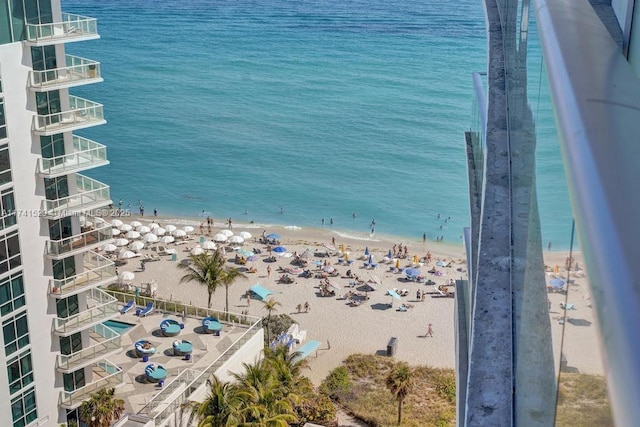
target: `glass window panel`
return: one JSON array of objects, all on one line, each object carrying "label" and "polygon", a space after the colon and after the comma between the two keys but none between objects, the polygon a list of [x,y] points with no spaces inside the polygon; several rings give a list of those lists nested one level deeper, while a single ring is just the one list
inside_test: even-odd
[{"label": "glass window panel", "polygon": [[10,15],[8,6],[8,2],[2,0],[0,3],[0,44],[6,44],[12,42],[10,19]]},{"label": "glass window panel", "polygon": [[11,166],[10,163],[8,147],[4,146],[0,151],[0,185],[8,183],[12,180],[10,170]]}]

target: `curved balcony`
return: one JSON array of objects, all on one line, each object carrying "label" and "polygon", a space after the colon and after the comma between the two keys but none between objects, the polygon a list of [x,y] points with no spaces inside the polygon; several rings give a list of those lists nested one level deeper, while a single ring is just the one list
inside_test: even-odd
[{"label": "curved balcony", "polygon": [[93,345],[68,355],[58,354],[56,360],[56,369],[62,373],[69,373],[98,361],[103,358],[118,352],[122,350],[121,343],[121,336],[116,332],[101,324],[99,324],[91,328],[90,338]]},{"label": "curved balcony", "polygon": [[37,135],[48,136],[59,133],[81,129],[98,125],[105,124],[103,109],[103,105],[95,102],[74,96],[69,96],[69,110],[61,112],[44,115],[36,115],[33,119],[33,130]]},{"label": "curved balcony", "polygon": [[42,71],[36,70],[29,71],[29,78],[30,88],[35,91],[47,91],[72,87],[88,84],[102,82],[100,70],[100,63],[76,56],[69,55],[65,55],[65,67]]},{"label": "curved balcony", "polygon": [[76,174],[76,193],[70,196],[65,197],[53,200],[42,200],[42,210],[44,216],[50,219],[55,219],[80,213],[106,206],[112,203],[110,196],[110,189],[108,185],[92,179],[80,174]]},{"label": "curved balcony", "polygon": [[37,166],[37,173],[43,178],[54,178],[59,176],[66,175],[109,164],[106,146],[85,138],[73,135],[73,151],[68,154],[52,158],[39,158]]},{"label": "curved balcony", "polygon": [[101,286],[105,286],[116,281],[117,277],[115,264],[108,259],[94,252],[90,251],[84,254],[83,261],[83,271],[73,276],[63,279],[51,279],[49,282],[49,295],[55,298],[66,298],[84,291]]},{"label": "curved balcony", "polygon": [[60,336],[68,336],[96,325],[119,315],[119,304],[118,300],[106,293],[98,289],[92,289],[86,293],[88,309],[69,317],[63,318],[58,317],[54,319],[54,325],[53,330],[55,335]]},{"label": "curved balcony", "polygon": [[113,240],[112,226],[106,222],[95,225],[100,228],[88,227],[87,231],[59,240],[48,240],[46,250],[47,256],[52,259],[60,259],[87,251],[109,242]]},{"label": "curved balcony", "polygon": [[37,24],[26,24],[26,43],[35,46],[43,46],[55,44],[96,39],[100,37],[97,31],[97,19],[68,13],[63,13],[61,22]]},{"label": "curved balcony", "polygon": [[60,391],[59,405],[67,409],[73,409],[81,405],[83,401],[88,399],[94,393],[101,389],[116,387],[123,383],[123,372],[121,368],[106,360],[102,360],[92,365],[93,378],[96,380],[89,383],[82,387],[72,391]]}]

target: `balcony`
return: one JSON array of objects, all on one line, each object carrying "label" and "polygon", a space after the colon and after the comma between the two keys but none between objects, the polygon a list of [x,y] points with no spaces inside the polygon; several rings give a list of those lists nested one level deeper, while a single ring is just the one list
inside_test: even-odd
[{"label": "balcony", "polygon": [[76,194],[58,199],[52,200],[43,200],[41,204],[43,215],[49,219],[55,219],[71,215],[75,215],[79,212],[84,212],[106,206],[112,203],[110,196],[109,186],[80,174],[76,174]]},{"label": "balcony", "polygon": [[108,164],[106,146],[85,138],[73,135],[73,151],[65,155],[52,158],[41,158],[38,160],[37,171],[41,178],[52,178],[93,168],[103,166]]},{"label": "balcony", "polygon": [[105,243],[110,242],[113,238],[112,228],[110,224],[105,222],[89,227],[83,227],[82,230],[87,230],[78,234],[59,240],[48,240],[46,250],[48,257],[52,259],[60,259],[81,253],[97,247]]},{"label": "balcony", "polygon": [[62,22],[38,24],[26,24],[26,43],[33,46],[43,46],[55,44],[88,40],[100,38],[97,29],[97,19],[66,13],[62,13]]},{"label": "balcony", "polygon": [[75,56],[69,55],[65,55],[65,67],[41,71],[35,70],[29,71],[29,78],[30,88],[35,91],[47,91],[61,89],[95,83],[102,82],[100,70],[100,63]]},{"label": "balcony", "polygon": [[83,263],[83,272],[64,279],[51,279],[49,282],[49,295],[55,298],[65,298],[85,291],[89,289],[107,285],[116,281],[117,277],[115,265],[112,261],[96,253],[90,251],[84,254]]},{"label": "balcony", "polygon": [[121,343],[121,336],[111,329],[101,324],[99,324],[92,328],[90,335],[92,345],[88,347],[68,355],[58,354],[56,361],[56,367],[59,373],[69,373],[99,361],[99,360],[122,350]]},{"label": "balcony", "polygon": [[70,110],[46,115],[36,115],[33,119],[33,130],[37,135],[48,136],[64,132],[76,130],[99,125],[106,123],[103,112],[103,105],[84,99],[74,96],[69,96]]},{"label": "balcony", "polygon": [[67,409],[73,409],[81,405],[83,401],[89,398],[91,394],[96,392],[101,389],[116,387],[123,383],[123,372],[121,368],[106,360],[93,364],[92,371],[94,381],[78,389],[71,391],[61,391],[59,399],[59,405]]},{"label": "balcony", "polygon": [[62,318],[58,317],[54,319],[54,325],[53,330],[55,335],[60,336],[68,336],[110,319],[119,315],[119,304],[117,299],[102,291],[94,288],[87,292],[86,297],[89,308],[86,310],[66,318]]}]

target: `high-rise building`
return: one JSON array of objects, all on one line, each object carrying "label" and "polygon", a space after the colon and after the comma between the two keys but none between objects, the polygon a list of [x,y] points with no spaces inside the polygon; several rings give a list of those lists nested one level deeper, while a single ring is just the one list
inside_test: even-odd
[{"label": "high-rise building", "polygon": [[105,146],[80,135],[82,129],[104,124],[103,105],[72,95],[73,87],[101,82],[100,64],[96,61],[65,54],[65,44],[99,38],[95,19],[61,12],[60,0],[0,0],[0,318],[3,348],[0,359],[7,369],[0,369],[0,426],[58,425],[93,392],[101,387],[118,385],[122,379],[121,369],[110,363],[107,356],[120,349],[119,336],[103,326],[102,322],[118,314],[117,300],[97,288],[117,280],[114,263],[92,251],[112,238],[111,227],[95,212],[111,204],[109,186],[81,174],[84,170],[108,164]]}]

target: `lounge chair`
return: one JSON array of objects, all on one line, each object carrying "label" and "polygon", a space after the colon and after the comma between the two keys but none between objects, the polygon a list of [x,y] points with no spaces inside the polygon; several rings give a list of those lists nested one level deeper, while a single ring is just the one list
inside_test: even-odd
[{"label": "lounge chair", "polygon": [[143,309],[138,313],[136,314],[141,317],[145,317],[153,311],[154,307],[154,306],[153,302],[149,302],[144,309]]},{"label": "lounge chair", "polygon": [[129,300],[123,307],[120,311],[121,314],[124,314],[131,310],[134,306],[135,304],[134,300]]},{"label": "lounge chair", "polygon": [[164,380],[167,376],[167,372],[165,368],[159,365],[154,364],[150,364],[145,367],[145,377],[148,382],[157,383]]},{"label": "lounge chair", "polygon": [[150,341],[142,339],[134,343],[134,351],[137,357],[151,356],[156,353],[156,348],[152,345]]},{"label": "lounge chair", "polygon": [[222,325],[217,318],[211,317],[207,317],[202,320],[202,326],[205,333],[212,334],[219,336],[222,328]]},{"label": "lounge chair", "polygon": [[173,319],[164,319],[160,324],[160,328],[163,336],[168,337],[172,337],[177,336],[180,332],[184,325]]},{"label": "lounge chair", "polygon": [[177,340],[175,341],[174,341],[172,346],[173,346],[174,355],[179,356],[184,356],[188,354],[191,354],[193,350],[193,346],[192,343],[186,340]]}]

